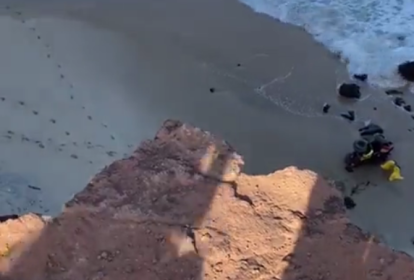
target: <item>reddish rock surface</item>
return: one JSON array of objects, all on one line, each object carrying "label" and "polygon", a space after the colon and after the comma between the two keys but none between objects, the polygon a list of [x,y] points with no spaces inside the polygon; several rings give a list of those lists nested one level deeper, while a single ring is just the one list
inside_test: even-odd
[{"label": "reddish rock surface", "polygon": [[228,144],[203,131],[175,121],[167,121],[154,140],[146,142],[129,158],[115,162],[98,174],[86,188],[72,199],[59,217],[47,222],[37,215],[29,215],[0,224],[1,279],[32,280],[76,279],[95,280],[102,279],[161,280],[210,279],[317,280],[414,279],[414,260],[403,253],[395,252],[380,244],[372,237],[364,234],[347,220],[340,194],[315,173],[291,167],[266,176],[250,176],[240,173],[244,161]]}]

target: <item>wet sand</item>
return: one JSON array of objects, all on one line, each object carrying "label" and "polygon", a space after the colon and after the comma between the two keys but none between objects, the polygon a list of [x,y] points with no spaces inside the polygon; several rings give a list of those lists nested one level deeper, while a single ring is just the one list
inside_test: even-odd
[{"label": "wet sand", "polygon": [[[345,104],[337,99],[336,90],[337,84],[348,79],[344,65],[300,29],[280,23],[266,16],[253,13],[249,8],[235,1],[202,0],[152,1],[101,1],[89,0],[71,4],[67,1],[25,1],[17,0],[1,9],[0,27],[1,47],[0,83],[4,100],[0,102],[0,130],[3,147],[1,154],[2,190],[2,212],[46,212],[57,215],[62,204],[85,186],[88,180],[104,166],[132,151],[139,142],[152,136],[166,118],[176,118],[203,128],[225,138],[245,157],[247,173],[264,174],[292,165],[312,170],[329,177],[347,181],[350,186],[363,180],[370,180],[376,187],[365,191],[356,197],[358,207],[350,214],[355,223],[377,234],[394,247],[414,254],[410,240],[414,232],[414,224],[410,214],[413,210],[413,175],[404,171],[405,181],[389,185],[380,172],[372,171],[348,174],[343,171],[342,158],[350,149],[362,121],[370,119],[384,126],[387,134],[396,144],[395,157],[406,171],[414,159],[410,156],[412,136],[408,131],[414,124],[409,114],[394,108],[382,92],[364,87],[364,99],[356,104]],[[360,121],[351,124],[336,115],[349,109],[355,110]],[[324,102],[332,104],[331,114],[323,116],[321,109]],[[28,185],[40,187],[41,191],[32,189]]]}]

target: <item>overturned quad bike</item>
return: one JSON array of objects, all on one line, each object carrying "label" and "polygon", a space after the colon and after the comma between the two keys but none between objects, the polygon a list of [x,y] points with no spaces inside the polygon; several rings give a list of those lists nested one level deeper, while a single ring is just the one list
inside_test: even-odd
[{"label": "overturned quad bike", "polygon": [[348,172],[352,172],[356,167],[367,164],[381,164],[387,160],[394,147],[392,142],[385,139],[382,128],[374,124],[369,125],[360,129],[360,133],[361,139],[355,141],[353,145],[353,152],[347,154],[344,160],[345,164],[345,168]]}]

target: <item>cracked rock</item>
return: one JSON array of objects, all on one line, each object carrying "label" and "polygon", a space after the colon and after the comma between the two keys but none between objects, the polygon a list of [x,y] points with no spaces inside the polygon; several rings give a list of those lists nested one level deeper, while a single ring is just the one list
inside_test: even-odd
[{"label": "cracked rock", "polygon": [[[142,280],[165,279],[171,280],[194,279],[212,280],[217,279],[341,279],[353,271],[375,271],[376,275],[388,275],[393,279],[402,279],[411,274],[414,262],[409,256],[392,250],[369,237],[351,223],[346,215],[341,193],[327,183],[323,177],[309,170],[291,167],[268,174],[248,175],[241,172],[243,161],[228,143],[203,130],[169,119],[153,140],[144,141],[128,158],[115,161],[95,176],[85,188],[66,204],[61,214],[47,223],[38,215],[27,215],[0,223],[0,251],[10,248],[12,258],[2,257],[0,268],[0,278],[15,279],[51,279],[56,280],[79,279],[109,279]],[[226,163],[232,164],[238,175],[227,179],[233,181],[225,183]],[[393,259],[392,265],[381,265],[379,258]],[[369,246],[370,251],[362,263],[361,258]],[[384,276],[378,276],[375,280],[389,280]],[[362,279],[359,274],[350,279]]]}]

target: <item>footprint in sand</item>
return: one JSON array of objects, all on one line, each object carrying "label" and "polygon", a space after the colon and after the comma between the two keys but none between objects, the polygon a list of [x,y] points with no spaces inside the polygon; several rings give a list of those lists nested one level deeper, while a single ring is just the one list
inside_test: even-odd
[{"label": "footprint in sand", "polygon": [[[26,29],[27,27],[30,32],[32,32],[37,41],[43,45],[46,51],[46,58],[50,60],[54,60],[55,59],[51,51],[50,44],[44,41],[44,37],[40,34],[39,29],[33,26],[29,27],[25,25]],[[73,83],[68,79],[64,72],[64,68],[61,63],[56,62],[56,66],[57,74],[60,80],[64,81],[71,92],[68,96],[70,100],[75,100],[75,96],[74,87]],[[32,140],[25,136],[23,136],[22,141],[30,143],[34,143],[38,147],[42,149],[52,148],[52,143],[48,143],[48,146],[38,141]],[[54,118],[50,118],[49,122],[53,124],[57,124],[59,122]],[[40,112],[37,110],[31,110],[31,113],[36,116],[40,115]],[[90,121],[93,121],[95,118],[91,115],[86,114],[86,118]],[[115,156],[116,152],[110,151],[105,153],[111,157]],[[23,101],[17,101],[20,106],[27,106],[27,104]],[[86,146],[88,149],[98,147],[91,144]],[[102,122],[99,124],[105,128],[108,128],[108,125]],[[22,13],[18,11],[13,13],[22,17]],[[85,113],[89,110],[84,106],[81,106]],[[115,136],[110,134],[109,136],[111,140],[115,140]],[[78,158],[77,154],[72,154],[70,158]],[[0,97],[0,99],[2,102],[6,101],[6,97]],[[71,132],[65,131],[65,136],[70,136]],[[63,151],[63,147],[59,147],[58,150]],[[25,23],[24,19],[19,21],[22,23]],[[12,137],[12,134],[8,134],[7,137]],[[78,146],[76,142],[74,142],[74,146]],[[243,61],[243,63],[247,64],[247,61]],[[90,141],[87,142],[90,143]]]}]

